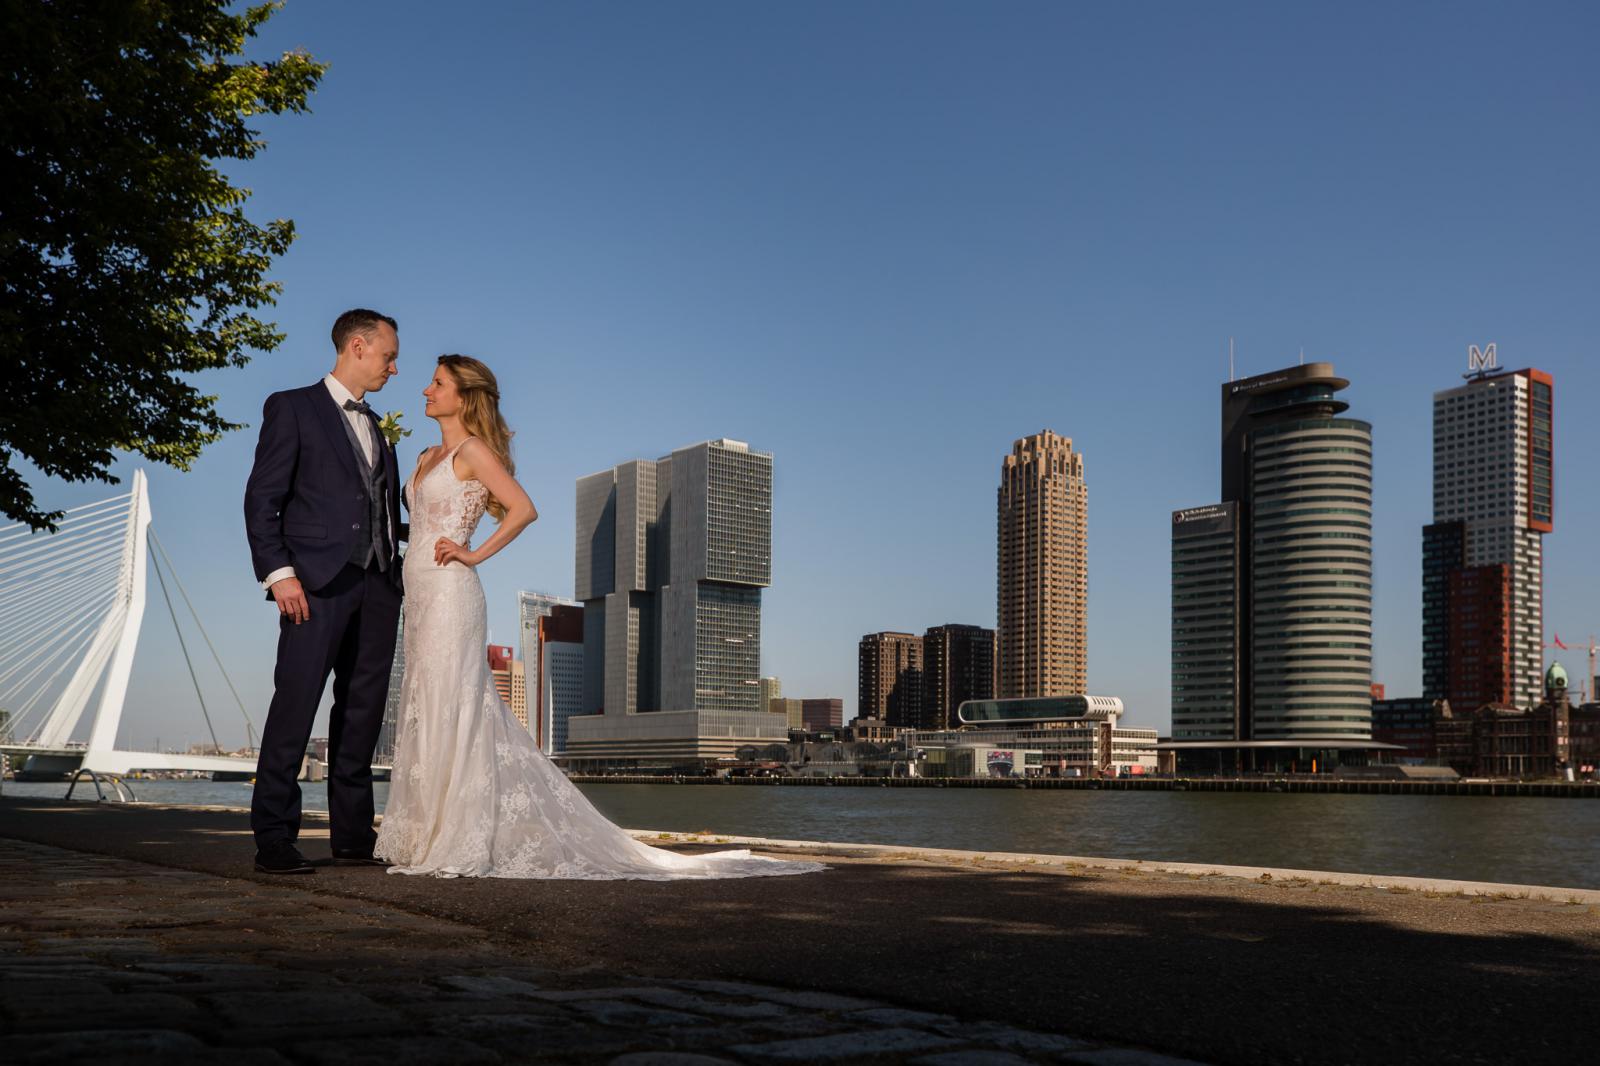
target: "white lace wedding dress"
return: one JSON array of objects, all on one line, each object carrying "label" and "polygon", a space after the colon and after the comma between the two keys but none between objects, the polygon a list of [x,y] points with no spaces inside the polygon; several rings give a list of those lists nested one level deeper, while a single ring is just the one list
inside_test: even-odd
[{"label": "white lace wedding dress", "polygon": [[824,869],[821,864],[762,858],[743,850],[697,855],[680,854],[644,845],[605,818],[542,752],[497,694],[487,663],[485,600],[477,571],[456,561],[442,568],[434,565],[434,544],[441,536],[466,545],[485,511],[488,492],[477,480],[461,481],[453,471],[455,448],[423,477],[413,476],[407,488],[411,519],[410,547],[403,565],[406,599],[403,635],[405,659],[393,774],[374,854],[392,863],[390,873],[517,878],[676,880],[798,874]]}]

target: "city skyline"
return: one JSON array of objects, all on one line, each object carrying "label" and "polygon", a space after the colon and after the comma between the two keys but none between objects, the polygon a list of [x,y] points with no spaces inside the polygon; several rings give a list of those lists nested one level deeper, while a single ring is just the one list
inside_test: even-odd
[{"label": "city skyline", "polygon": [[[373,305],[400,320],[400,375],[372,403],[404,414],[403,471],[434,436],[418,396],[440,351],[483,357],[499,375],[521,477],[544,517],[485,567],[492,639],[516,642],[515,587],[571,594],[572,479],[600,465],[658,453],[660,444],[726,433],[775,452],[773,584],[763,595],[763,664],[795,693],[839,694],[854,718],[856,645],[863,632],[994,621],[994,459],[1017,437],[1050,425],[1090,457],[1089,690],[1123,697],[1129,723],[1168,729],[1169,512],[1214,496],[1211,405],[1234,339],[1239,378],[1307,358],[1333,360],[1352,382],[1347,398],[1374,427],[1374,677],[1398,697],[1421,692],[1419,529],[1431,522],[1431,396],[1467,370],[1467,346],[1497,343],[1502,366],[1536,366],[1556,377],[1557,525],[1544,544],[1544,631],[1574,643],[1600,628],[1587,603],[1600,573],[1580,534],[1600,513],[1575,480],[1595,430],[1575,413],[1600,391],[1591,251],[1600,233],[1584,184],[1600,153],[1575,131],[1600,125],[1582,44],[1597,27],[1593,11],[1544,21],[1483,12],[1391,12],[1375,47],[1370,14],[1167,11],[1165,18],[1020,5],[1002,14],[889,5],[860,12],[519,12],[495,29],[422,19],[414,9],[291,5],[267,25],[262,51],[302,45],[334,65],[306,116],[260,123],[268,150],[236,174],[256,192],[251,215],[293,217],[301,237],[273,271],[285,291],[269,315],[289,337],[276,355],[195,379],[229,419],[254,425],[269,391],[312,382],[328,370],[327,324],[348,305]],[[156,529],[178,561],[248,706],[264,709],[276,622],[250,583],[237,504],[255,435],[252,427],[209,446],[188,474],[148,466]],[[151,612],[134,662],[125,745],[203,733],[169,620]],[[329,162],[349,143],[383,144],[385,176],[329,179]],[[71,507],[121,490],[38,478],[40,502]],[[437,58],[427,73],[397,85],[385,58],[420,49]],[[207,693],[227,698],[220,677],[201,667]]]}]

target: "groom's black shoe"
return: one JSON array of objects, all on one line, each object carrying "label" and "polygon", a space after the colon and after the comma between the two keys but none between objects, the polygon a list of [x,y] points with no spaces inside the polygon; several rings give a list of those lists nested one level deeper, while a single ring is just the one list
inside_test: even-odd
[{"label": "groom's black shoe", "polygon": [[311,874],[316,871],[293,844],[284,841],[269,845],[257,852],[255,860],[255,869],[260,872],[276,874]]},{"label": "groom's black shoe", "polygon": [[358,866],[367,865],[387,867],[391,864],[385,860],[375,857],[371,848],[364,851],[349,849],[332,849],[333,864],[337,866]]}]

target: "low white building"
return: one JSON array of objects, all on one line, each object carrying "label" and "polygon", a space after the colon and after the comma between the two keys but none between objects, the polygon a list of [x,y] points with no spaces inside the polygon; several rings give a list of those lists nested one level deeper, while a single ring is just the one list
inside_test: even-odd
[{"label": "low white building", "polygon": [[784,744],[789,736],[784,718],[766,712],[718,710],[684,710],[571,716],[567,720],[565,764],[574,771],[686,769],[734,760],[740,747]]},{"label": "low white building", "polygon": [[1064,777],[1121,775],[1154,773],[1157,766],[1157,730],[1119,727],[1116,722],[1125,711],[1121,700],[1113,697],[1061,696],[1017,699],[965,701],[957,710],[958,729],[916,732],[910,742],[923,753],[920,771],[929,777]]}]

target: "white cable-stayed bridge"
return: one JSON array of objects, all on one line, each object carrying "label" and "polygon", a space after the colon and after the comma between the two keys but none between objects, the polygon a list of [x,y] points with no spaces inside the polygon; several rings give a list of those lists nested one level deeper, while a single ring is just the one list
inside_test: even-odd
[{"label": "white cable-stayed bridge", "polygon": [[82,771],[115,778],[137,770],[254,773],[255,756],[121,751],[116,743],[146,603],[147,571],[152,570],[173,623],[215,752],[221,750],[172,597],[175,588],[231,691],[253,750],[257,730],[153,527],[146,479],[142,470],[134,472],[130,492],[66,511],[55,533],[36,533],[24,524],[0,527],[0,750],[29,775],[74,775]]}]

